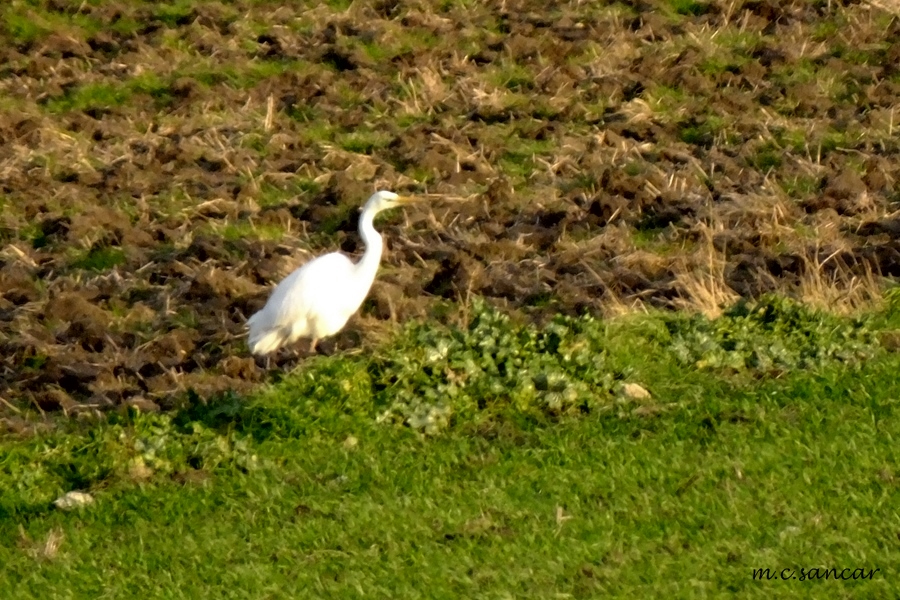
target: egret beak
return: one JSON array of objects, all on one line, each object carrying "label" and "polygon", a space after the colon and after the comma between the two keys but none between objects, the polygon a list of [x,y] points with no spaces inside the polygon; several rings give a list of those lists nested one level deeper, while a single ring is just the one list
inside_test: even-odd
[{"label": "egret beak", "polygon": [[407,204],[420,202],[424,200],[424,199],[418,196],[400,196],[394,201],[400,204]]}]

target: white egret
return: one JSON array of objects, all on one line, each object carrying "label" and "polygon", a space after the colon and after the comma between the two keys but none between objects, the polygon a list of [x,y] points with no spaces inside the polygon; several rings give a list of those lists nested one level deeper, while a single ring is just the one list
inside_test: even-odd
[{"label": "white egret", "polygon": [[258,355],[270,354],[280,347],[293,343],[302,338],[311,338],[310,351],[315,351],[318,340],[336,333],[342,329],[353,314],[360,308],[374,281],[383,251],[383,239],[373,226],[374,216],[384,210],[418,200],[418,198],[406,197],[387,191],[378,191],[369,198],[362,211],[359,221],[359,233],[365,245],[365,251],[360,261],[354,264],[345,254],[335,252],[316,258],[294,271],[277,285],[264,307],[248,319],[249,332],[248,345],[251,353]]}]

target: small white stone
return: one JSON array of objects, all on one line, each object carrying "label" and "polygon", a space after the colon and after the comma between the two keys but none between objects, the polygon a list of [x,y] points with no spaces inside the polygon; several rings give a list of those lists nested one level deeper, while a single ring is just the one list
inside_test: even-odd
[{"label": "small white stone", "polygon": [[646,399],[651,397],[651,394],[645,388],[638,384],[634,383],[626,383],[623,387],[623,391],[626,396],[633,399]]},{"label": "small white stone", "polygon": [[94,499],[91,494],[75,491],[71,491],[64,495],[54,501],[54,505],[58,508],[64,510],[70,510],[88,505],[94,503]]}]

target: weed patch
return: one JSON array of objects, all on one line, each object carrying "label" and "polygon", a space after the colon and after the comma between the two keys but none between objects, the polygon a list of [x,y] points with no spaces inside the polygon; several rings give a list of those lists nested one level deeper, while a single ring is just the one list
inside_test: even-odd
[{"label": "weed patch", "polygon": [[507,317],[477,302],[472,320],[465,330],[443,330],[420,326],[414,327],[386,360],[375,361],[369,366],[376,406],[383,407],[379,419],[396,421],[426,432],[438,432],[453,418],[469,421],[481,411],[489,414],[512,412],[527,415],[583,414],[609,403],[615,380],[622,377],[607,368],[602,340],[603,326],[593,318],[556,318],[542,330],[529,326],[514,325]]},{"label": "weed patch", "polygon": [[821,368],[835,362],[856,363],[870,356],[877,347],[877,337],[864,320],[848,320],[810,309],[796,302],[782,298],[770,297],[754,303],[741,302],[724,313],[722,317],[711,321],[703,317],[672,319],[669,324],[674,352],[685,365],[691,365],[702,369],[729,370],[757,375],[785,373],[797,370]]}]

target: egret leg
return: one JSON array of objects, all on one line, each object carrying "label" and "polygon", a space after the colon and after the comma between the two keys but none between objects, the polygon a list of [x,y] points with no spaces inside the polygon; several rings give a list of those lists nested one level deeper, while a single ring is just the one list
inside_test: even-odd
[{"label": "egret leg", "polygon": [[316,347],[318,340],[317,338],[313,338],[311,341],[310,348],[310,353],[315,355],[316,351]]}]

